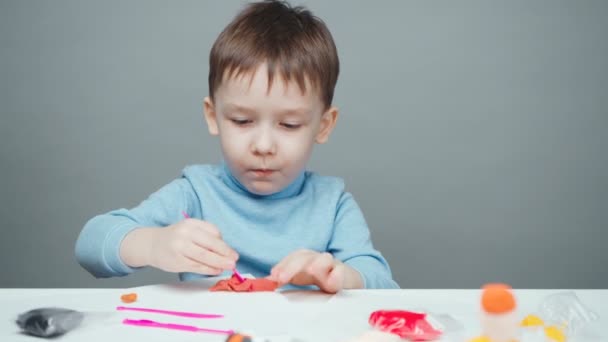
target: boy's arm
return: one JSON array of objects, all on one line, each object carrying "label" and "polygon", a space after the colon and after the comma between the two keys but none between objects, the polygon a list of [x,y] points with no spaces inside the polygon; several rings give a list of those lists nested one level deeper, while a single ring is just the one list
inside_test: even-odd
[{"label": "boy's arm", "polygon": [[164,227],[183,219],[182,211],[186,211],[189,215],[199,216],[200,209],[193,205],[196,196],[188,180],[181,177],[166,185],[151,195],[139,205],[131,210],[123,209],[116,210],[94,217],[85,224],[76,242],[75,251],[76,258],[80,265],[96,277],[102,277],[123,276],[133,272],[136,268],[130,267],[123,262],[120,255],[121,244],[126,235],[139,227]]},{"label": "boy's arm", "polygon": [[359,272],[363,281],[363,288],[382,288],[387,289],[400,287],[393,279],[390,268],[387,262],[380,252],[374,249],[367,224],[359,207],[351,194],[344,192],[338,203],[333,236],[327,249],[334,257],[353,269]]}]

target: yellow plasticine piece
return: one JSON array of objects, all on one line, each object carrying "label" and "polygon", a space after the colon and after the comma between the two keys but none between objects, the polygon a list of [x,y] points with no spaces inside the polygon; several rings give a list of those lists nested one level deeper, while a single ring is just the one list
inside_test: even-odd
[{"label": "yellow plasticine piece", "polygon": [[[492,342],[489,337],[484,336],[480,336],[469,340],[468,342]],[[520,342],[517,340],[512,340],[509,342]]]},{"label": "yellow plasticine piece", "polygon": [[489,338],[485,336],[480,336],[469,340],[469,342],[491,342]]},{"label": "yellow plasticine piece", "polygon": [[527,315],[522,321],[520,325],[525,327],[542,326],[544,325],[544,323],[542,319],[537,316],[533,315]]},{"label": "yellow plasticine piece", "polygon": [[566,341],[566,337],[562,330],[555,326],[547,326],[549,327],[545,327],[545,335],[549,338],[557,342],[564,342]]}]

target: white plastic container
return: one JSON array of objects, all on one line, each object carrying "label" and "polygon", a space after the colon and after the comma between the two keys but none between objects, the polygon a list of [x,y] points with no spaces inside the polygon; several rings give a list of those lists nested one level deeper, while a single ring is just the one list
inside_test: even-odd
[{"label": "white plastic container", "polygon": [[519,328],[519,321],[516,309],[516,302],[510,286],[503,284],[488,284],[483,287],[481,302],[481,313],[480,322],[482,330],[482,335],[493,342],[512,342],[517,340]]}]

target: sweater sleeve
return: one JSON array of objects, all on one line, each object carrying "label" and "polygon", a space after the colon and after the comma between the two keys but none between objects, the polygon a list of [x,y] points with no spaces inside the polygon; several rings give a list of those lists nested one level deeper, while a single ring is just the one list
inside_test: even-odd
[{"label": "sweater sleeve", "polygon": [[329,245],[328,251],[336,258],[340,260],[360,273],[364,284],[364,288],[375,289],[386,289],[399,288],[399,285],[393,280],[390,268],[387,262],[380,252],[374,249],[367,224],[361,211],[358,205],[350,193],[344,192],[338,202],[333,235]]},{"label": "sweater sleeve", "polygon": [[182,211],[188,212],[192,216],[196,215],[194,205],[195,194],[188,180],[184,178],[179,178],[166,185],[151,195],[137,206],[129,210],[123,208],[93,217],[84,226],[76,242],[75,249],[75,256],[80,265],[97,278],[104,278],[118,276],[124,276],[137,270],[125,264],[120,257],[120,246],[125,236],[134,229],[141,227],[165,227],[182,219]]}]

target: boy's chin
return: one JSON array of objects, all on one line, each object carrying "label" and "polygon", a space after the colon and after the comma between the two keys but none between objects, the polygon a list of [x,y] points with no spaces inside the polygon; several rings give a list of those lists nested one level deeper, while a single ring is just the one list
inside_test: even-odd
[{"label": "boy's chin", "polygon": [[281,186],[275,183],[267,182],[254,181],[246,185],[247,190],[255,195],[264,196],[271,195],[279,192],[285,188],[285,186]]}]

